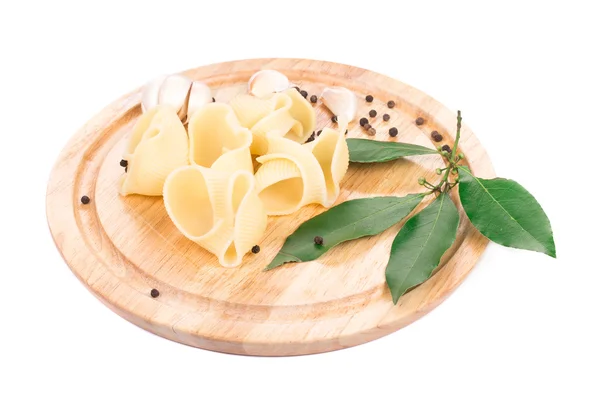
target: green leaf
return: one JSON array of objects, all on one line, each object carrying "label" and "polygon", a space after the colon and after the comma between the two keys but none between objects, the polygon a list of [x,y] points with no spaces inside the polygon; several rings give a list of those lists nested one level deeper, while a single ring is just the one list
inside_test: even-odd
[{"label": "green leaf", "polygon": [[[270,270],[288,262],[302,262],[315,260],[330,249],[340,243],[357,238],[379,234],[404,218],[420,203],[425,194],[410,194],[404,197],[389,196],[357,199],[344,202],[316,216],[300,225],[296,231],[287,238],[282,248],[265,270]],[[323,245],[316,245],[314,241],[315,236],[321,236],[324,240]]]},{"label": "green leaf", "polygon": [[365,139],[347,139],[351,162],[365,163],[384,162],[408,156],[431,154],[437,154],[437,150],[413,144],[394,142],[387,142]]},{"label": "green leaf", "polygon": [[386,270],[386,281],[391,292],[394,304],[409,289],[427,280],[438,265],[442,256],[455,240],[459,223],[459,212],[447,193],[442,193],[431,204],[408,220],[398,234],[393,242],[389,260]]},{"label": "green leaf", "polygon": [[467,215],[475,227],[485,236],[495,242],[504,246],[541,252],[555,258],[556,252],[550,221],[537,201],[528,191],[515,181],[501,178],[485,179],[475,177],[467,167],[459,166],[459,193],[462,205]]}]

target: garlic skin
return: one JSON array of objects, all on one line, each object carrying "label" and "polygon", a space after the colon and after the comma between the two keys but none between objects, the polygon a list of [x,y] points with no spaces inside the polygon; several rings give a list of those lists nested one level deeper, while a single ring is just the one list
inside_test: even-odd
[{"label": "garlic skin", "polygon": [[163,105],[168,105],[174,108],[181,120],[185,120],[187,112],[188,95],[189,96],[192,84],[192,80],[182,75],[170,75],[165,78],[160,87],[158,94],[158,104]]},{"label": "garlic skin", "polygon": [[290,85],[288,78],[283,74],[274,70],[262,70],[257,72],[249,79],[248,88],[249,93],[257,97],[262,98],[272,95],[273,93],[280,92],[288,88]]},{"label": "garlic skin", "polygon": [[189,121],[195,112],[199,109],[206,104],[212,103],[212,94],[210,89],[207,85],[202,82],[198,81],[194,81],[191,86],[187,106],[187,116],[186,120]]},{"label": "garlic skin", "polygon": [[161,86],[167,77],[167,75],[161,75],[157,77],[146,83],[143,90],[142,95],[141,105],[143,113],[157,106],[159,93]]},{"label": "garlic skin", "polygon": [[357,98],[353,92],[343,87],[326,87],[321,94],[321,99],[323,103],[338,119],[343,118],[348,123],[352,121],[355,117],[357,112]]}]

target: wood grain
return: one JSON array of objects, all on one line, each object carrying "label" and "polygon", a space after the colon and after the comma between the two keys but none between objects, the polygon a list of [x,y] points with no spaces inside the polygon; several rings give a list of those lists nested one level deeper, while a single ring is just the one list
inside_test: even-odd
[{"label": "wood grain", "polygon": [[[456,244],[446,253],[436,275],[406,295],[394,306],[385,283],[384,271],[391,243],[401,224],[380,235],[342,244],[317,261],[281,267],[269,272],[261,272],[281,246],[285,238],[307,219],[323,211],[321,206],[308,206],[293,215],[271,218],[259,254],[247,254],[240,269],[219,268],[216,258],[179,233],[167,216],[161,199],[139,196],[119,197],[117,182],[123,171],[119,164],[128,134],[140,113],[141,88],[114,102],[88,122],[69,142],[60,155],[52,172],[47,189],[47,218],[54,241],[67,264],[86,287],[107,306],[129,321],[153,333],[184,344],[227,353],[270,356],[298,355],[331,351],[364,343],[398,330],[424,315],[440,303],[460,284],[475,265],[488,242],[469,223],[461,209],[462,220]],[[433,147],[429,132],[437,129],[451,145],[455,129],[455,114],[430,97],[412,87],[382,75],[359,68],[327,62],[296,59],[256,59],[210,65],[184,72],[191,78],[204,81],[213,88],[217,101],[224,101],[245,90],[248,78],[258,69],[276,69],[287,75],[291,81],[317,96],[325,86],[337,85],[349,88],[359,95],[359,117],[365,116],[371,108],[379,112],[372,124],[377,130],[376,140],[395,140]],[[443,165],[440,157],[431,154],[378,165],[351,165],[343,184],[338,203],[349,199],[378,195],[403,195],[423,190],[416,182],[419,175],[435,181],[434,169]],[[469,128],[463,125],[460,147],[471,169],[480,177],[494,177],[494,172],[489,158]],[[316,106],[319,129],[332,125],[330,114],[320,104]],[[350,127],[349,137],[366,137],[356,120]],[[386,131],[395,125],[401,133],[395,138],[390,138]],[[370,105],[363,100],[366,94],[372,94],[376,100]],[[92,201],[84,206],[80,201],[81,195],[88,195]],[[396,107],[390,110],[386,106],[387,100],[395,100]],[[426,123],[417,127],[414,120],[422,116]],[[159,289],[160,297],[149,296],[152,288]],[[391,115],[390,121],[382,122],[383,112]]]}]

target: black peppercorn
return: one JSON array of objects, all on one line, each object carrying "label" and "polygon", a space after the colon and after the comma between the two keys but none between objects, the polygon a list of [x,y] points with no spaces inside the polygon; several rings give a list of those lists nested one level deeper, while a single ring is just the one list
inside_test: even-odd
[{"label": "black peppercorn", "polygon": [[252,252],[252,253],[256,254],[260,252],[260,246],[256,245],[254,245],[251,250]]},{"label": "black peppercorn", "polygon": [[337,123],[338,121],[338,120],[337,116],[333,116],[331,119],[331,120],[333,123]]},{"label": "black peppercorn", "polygon": [[377,114],[376,110],[370,110],[369,112],[369,116],[373,118],[373,116],[374,118]]},{"label": "black peppercorn", "polygon": [[307,98],[308,94],[308,92],[304,90],[301,90],[300,93],[304,98]]},{"label": "black peppercorn", "polygon": [[382,118],[383,118],[384,121],[389,121],[390,119],[390,115],[388,114],[384,114]]},{"label": "black peppercorn", "polygon": [[435,130],[431,132],[431,136],[434,141],[437,142],[441,142],[443,140],[443,136],[437,131],[436,132]]},{"label": "black peppercorn", "polygon": [[295,88],[299,93],[301,91],[299,87],[298,86],[294,86],[294,90]]},{"label": "black peppercorn", "polygon": [[125,173],[127,173],[128,169],[128,167],[125,167]]},{"label": "black peppercorn", "polygon": [[319,236],[315,236],[314,239],[314,243],[317,245],[323,245],[324,241],[323,237]]},{"label": "black peppercorn", "polygon": [[307,139],[306,143],[313,142],[311,141],[315,140],[315,133],[313,130],[313,132],[309,138]]},{"label": "black peppercorn", "polygon": [[317,131],[316,135],[319,136],[320,136],[320,135],[322,132],[322,130],[318,130],[320,131]]},{"label": "black peppercorn", "polygon": [[347,135],[348,134],[348,130],[347,128],[344,134]]},{"label": "black peppercorn", "polygon": [[153,298],[157,298],[160,294],[160,293],[157,289],[153,288],[150,292],[151,297]]},{"label": "black peppercorn", "polygon": [[81,197],[81,202],[82,204],[86,204],[90,203],[90,198],[87,196],[85,195]]},{"label": "black peppercorn", "polygon": [[310,98],[310,102],[313,103],[317,103],[317,101],[318,99],[316,95],[312,95]]},{"label": "black peppercorn", "polygon": [[371,127],[372,126],[368,123],[363,126],[365,130],[369,130]]},{"label": "black peppercorn", "polygon": [[395,105],[396,105],[394,101],[391,100],[387,102],[388,109],[389,107],[390,109],[395,107]]},{"label": "black peppercorn", "polygon": [[216,102],[215,98],[213,97],[212,96],[212,101],[213,103]]},{"label": "black peppercorn", "polygon": [[127,167],[128,165],[128,161],[123,159],[120,162],[120,166],[123,167]]},{"label": "black peppercorn", "polygon": [[376,135],[376,131],[375,128],[372,127],[368,129],[368,134],[372,136]]},{"label": "black peppercorn", "polygon": [[393,127],[389,129],[389,135],[392,137],[396,137],[398,133],[398,129],[395,127]]},{"label": "black peppercorn", "polygon": [[359,120],[360,126],[364,126],[363,127],[368,123],[368,119],[364,117]]},{"label": "black peppercorn", "polygon": [[451,153],[452,150],[449,145],[445,144],[447,145],[442,146],[442,150],[444,151],[448,151],[446,152]]},{"label": "black peppercorn", "polygon": [[365,99],[366,101],[370,103],[370,101],[371,103],[374,99],[372,95],[367,95]]},{"label": "black peppercorn", "polygon": [[421,125],[424,124],[425,120],[421,117],[418,117],[415,121],[415,122],[417,125]]}]

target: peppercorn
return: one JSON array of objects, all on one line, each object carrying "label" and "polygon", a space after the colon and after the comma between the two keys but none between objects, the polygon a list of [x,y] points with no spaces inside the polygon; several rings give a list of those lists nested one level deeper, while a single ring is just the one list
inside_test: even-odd
[{"label": "peppercorn", "polygon": [[366,101],[370,103],[374,100],[373,96],[371,95],[367,95],[365,98]]},{"label": "peppercorn", "polygon": [[126,165],[125,169],[125,173],[129,172],[128,171],[128,167]]},{"label": "peppercorn", "polygon": [[435,142],[441,142],[443,140],[443,136],[437,131],[435,131],[435,130],[431,132],[431,136]]},{"label": "peppercorn", "polygon": [[90,198],[87,196],[85,195],[81,197],[81,203],[85,205],[86,204],[90,203]]},{"label": "peppercorn", "polygon": [[314,131],[308,139],[307,139],[306,143],[307,143],[311,142],[315,140],[315,133]]},{"label": "peppercorn", "polygon": [[213,103],[216,102],[215,98],[213,97],[212,96],[212,101]]},{"label": "peppercorn", "polygon": [[127,167],[128,165],[128,161],[123,159],[120,162],[120,166],[123,167]]},{"label": "peppercorn", "polygon": [[300,93],[304,98],[307,98],[308,94],[308,92],[304,90],[301,90]]},{"label": "peppercorn", "polygon": [[374,110],[370,110],[369,112],[369,116],[373,118],[373,116],[374,118],[377,114],[376,110],[372,109]]},{"label": "peppercorn", "polygon": [[152,298],[157,298],[160,294],[160,293],[157,289],[153,288],[152,290],[151,288],[150,294]]},{"label": "peppercorn", "polygon": [[299,93],[301,90],[298,86],[294,86],[294,90],[295,88]]},{"label": "peppercorn", "polygon": [[317,131],[316,135],[319,136],[320,136],[320,135],[322,132],[322,130],[318,130],[320,131]]},{"label": "peppercorn", "polygon": [[360,126],[364,126],[363,127],[368,123],[368,119],[364,117],[359,120]]},{"label": "peppercorn", "polygon": [[372,126],[368,123],[364,125],[363,128],[368,131],[371,127]]},{"label": "peppercorn", "polygon": [[318,99],[316,95],[312,95],[310,98],[310,102],[312,103],[316,103]]},{"label": "peppercorn", "polygon": [[442,150],[447,152],[450,153],[451,153],[452,150],[451,150],[450,146],[446,144],[447,145],[442,146]]},{"label": "peppercorn", "polygon": [[390,109],[395,107],[395,105],[396,105],[394,101],[391,100],[387,102],[388,109],[389,107]]},{"label": "peppercorn", "polygon": [[260,246],[256,245],[254,245],[251,250],[252,252],[252,253],[256,254],[260,252]]},{"label": "peppercorn", "polygon": [[348,134],[348,130],[347,128],[344,134],[347,135]]},{"label": "peppercorn", "polygon": [[388,114],[384,114],[383,116],[383,120],[385,121],[389,121],[390,119],[390,115]]},{"label": "peppercorn", "polygon": [[376,132],[375,128],[372,127],[368,129],[368,134],[372,136],[373,136],[377,133]]},{"label": "peppercorn", "polygon": [[335,116],[332,116],[331,120],[333,123],[337,123],[338,121],[338,120],[337,116],[333,115]]},{"label": "peppercorn", "polygon": [[425,120],[421,117],[418,117],[415,122],[418,125],[420,125],[424,124]]},{"label": "peppercorn", "polygon": [[314,239],[314,243],[317,245],[323,245],[324,241],[323,237],[319,236],[315,236]]},{"label": "peppercorn", "polygon": [[396,137],[398,134],[398,129],[395,127],[393,127],[389,129],[389,135],[392,137]]}]

